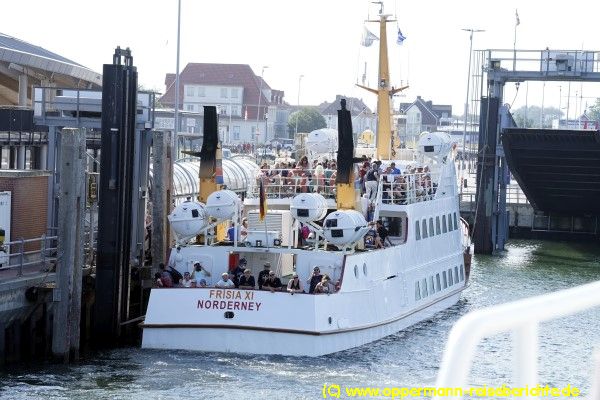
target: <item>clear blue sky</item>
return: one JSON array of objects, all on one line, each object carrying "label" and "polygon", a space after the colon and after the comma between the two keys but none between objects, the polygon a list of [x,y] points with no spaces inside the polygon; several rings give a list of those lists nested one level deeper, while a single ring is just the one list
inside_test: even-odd
[{"label": "clear blue sky", "polygon": [[[364,0],[313,0],[293,1],[271,0],[182,0],[181,68],[188,62],[241,63],[251,65],[258,75],[266,64],[265,79],[273,88],[284,90],[289,103],[296,104],[298,91],[298,75],[303,74],[300,103],[313,104],[332,100],[336,94],[361,97],[374,106],[374,97],[353,87],[363,68],[362,59],[372,57],[368,69],[373,77],[376,70],[375,55],[358,46],[367,12],[375,17],[377,7]],[[465,99],[469,34],[460,30],[466,27],[486,29],[475,36],[474,49],[513,47],[516,8],[519,12],[520,24],[517,29],[517,47],[523,49],[581,49],[600,50],[600,27],[594,21],[600,10],[600,2],[573,0],[568,2],[507,0],[502,2],[484,0],[430,1],[397,1],[387,0],[386,12],[397,15],[400,27],[407,38],[402,47],[391,45],[392,82],[409,79],[411,87],[404,102],[420,95],[437,103],[453,105],[455,114],[461,114]],[[175,70],[177,8],[177,0],[104,0],[100,2],[69,0],[12,0],[3,2],[2,32],[47,48],[100,72],[104,63],[111,62],[112,50],[118,45],[132,49],[141,84],[164,92],[164,75]],[[558,85],[547,85],[544,104],[557,106],[559,101]],[[541,84],[530,84],[528,103],[539,104],[541,100]],[[600,94],[599,85],[586,85],[582,91],[585,98]],[[525,90],[521,90],[514,102],[515,106],[525,104]],[[511,86],[506,92],[506,101],[511,102],[515,95]],[[581,88],[572,84],[571,102]],[[566,105],[566,84],[563,84],[562,106]]]}]

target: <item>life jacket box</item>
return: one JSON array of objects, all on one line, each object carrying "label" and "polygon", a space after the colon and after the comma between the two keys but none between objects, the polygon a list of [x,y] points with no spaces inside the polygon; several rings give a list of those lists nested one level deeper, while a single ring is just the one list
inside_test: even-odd
[{"label": "life jacket box", "polygon": [[275,240],[281,241],[279,231],[275,231],[253,230],[249,230],[247,236],[246,243],[249,242],[251,247],[273,247],[275,244]]}]

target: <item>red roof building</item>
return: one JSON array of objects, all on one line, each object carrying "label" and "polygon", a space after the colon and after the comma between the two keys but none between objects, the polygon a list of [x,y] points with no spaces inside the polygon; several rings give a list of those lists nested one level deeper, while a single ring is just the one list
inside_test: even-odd
[{"label": "red roof building", "polygon": [[[265,143],[276,137],[287,137],[287,117],[283,122],[278,108],[284,107],[284,92],[272,89],[262,78],[254,73],[248,64],[239,64],[188,63],[180,74],[179,104],[181,110],[203,114],[203,105],[217,105],[220,116],[219,128],[225,143],[253,143],[260,144]],[[166,91],[159,101],[164,107],[175,108],[175,74],[167,74],[165,79]]]}]

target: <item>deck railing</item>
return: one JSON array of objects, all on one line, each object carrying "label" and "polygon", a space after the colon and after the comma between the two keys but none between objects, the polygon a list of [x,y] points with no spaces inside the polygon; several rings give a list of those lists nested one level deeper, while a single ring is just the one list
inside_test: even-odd
[{"label": "deck railing", "polygon": [[257,179],[257,183],[250,197],[259,197],[259,185],[261,179],[268,198],[290,198],[302,193],[319,193],[326,198],[335,198],[335,170],[324,169],[322,175],[317,175],[314,169],[298,169],[291,168],[287,169],[276,169],[262,170]]},{"label": "deck railing", "polygon": [[[466,388],[477,347],[484,339],[500,333],[511,332],[514,345],[512,387],[534,387],[539,383],[538,374],[538,360],[539,354],[538,329],[541,322],[557,319],[600,306],[600,281],[557,292],[525,299],[470,312],[456,323],[449,334],[436,384],[437,388],[453,387]],[[598,377],[593,383],[592,392],[598,394]],[[459,399],[461,396],[443,397],[437,396],[433,399]]]},{"label": "deck railing", "polygon": [[[0,270],[18,269],[17,276],[22,276],[24,267],[39,265],[43,270],[48,262],[56,261],[57,241],[58,236],[52,236],[42,235],[41,237],[29,239],[25,239],[21,238],[15,241],[7,242],[3,244],[6,253],[0,256],[0,261],[1,265]],[[40,243],[40,250],[25,251],[25,243]],[[9,252],[9,249],[14,250],[16,246],[17,252]]]},{"label": "deck railing", "polygon": [[383,204],[391,204],[402,205],[413,204],[419,202],[431,200],[434,198],[437,188],[437,181],[433,173],[427,172],[422,173],[402,174],[387,174],[380,177],[378,189],[378,197]]}]

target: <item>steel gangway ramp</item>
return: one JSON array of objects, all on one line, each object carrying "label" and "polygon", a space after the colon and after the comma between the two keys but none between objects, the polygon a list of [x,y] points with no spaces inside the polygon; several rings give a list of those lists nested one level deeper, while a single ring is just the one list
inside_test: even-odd
[{"label": "steel gangway ramp", "polygon": [[512,174],[535,209],[547,213],[576,216],[581,215],[585,216],[600,215],[600,131],[592,130],[565,130],[505,128],[501,138],[508,166]]}]

